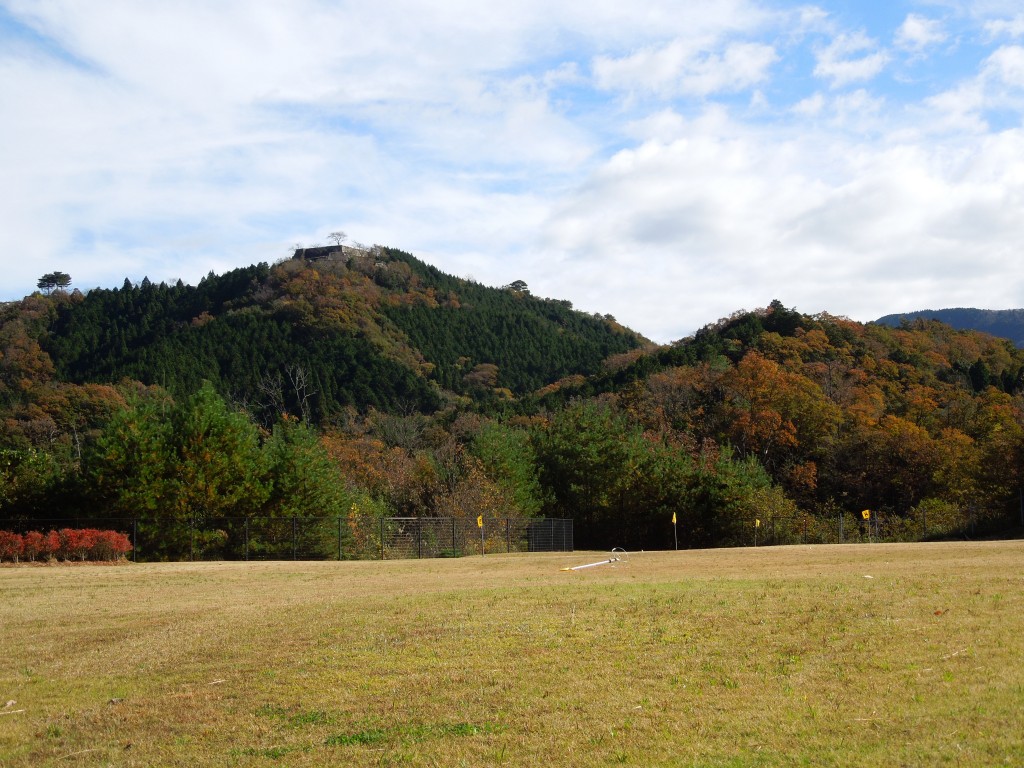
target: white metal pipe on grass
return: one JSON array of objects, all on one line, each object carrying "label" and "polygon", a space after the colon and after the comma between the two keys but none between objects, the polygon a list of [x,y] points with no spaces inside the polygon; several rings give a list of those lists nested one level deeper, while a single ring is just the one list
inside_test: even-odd
[{"label": "white metal pipe on grass", "polygon": [[623,550],[619,548],[612,549],[611,558],[597,562],[570,567],[562,568],[561,571],[574,571],[619,562],[627,561],[627,553]]}]

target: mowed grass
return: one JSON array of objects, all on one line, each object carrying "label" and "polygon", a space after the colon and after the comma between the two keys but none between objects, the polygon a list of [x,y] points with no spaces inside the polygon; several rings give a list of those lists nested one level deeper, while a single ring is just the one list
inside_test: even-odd
[{"label": "mowed grass", "polygon": [[845,766],[1024,765],[1024,542],[826,546],[642,553],[623,563],[568,573],[559,568],[605,558],[605,553],[490,556],[450,560],[332,563],[218,563],[0,568],[0,765],[233,766],[315,765],[512,766]]}]

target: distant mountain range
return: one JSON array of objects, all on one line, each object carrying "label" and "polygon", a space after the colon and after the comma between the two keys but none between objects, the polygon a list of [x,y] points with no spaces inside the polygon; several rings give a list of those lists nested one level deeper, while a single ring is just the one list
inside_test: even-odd
[{"label": "distant mountain range", "polygon": [[893,327],[899,327],[902,323],[922,319],[932,319],[940,321],[958,330],[975,330],[1011,340],[1017,348],[1024,348],[1024,309],[988,310],[969,308],[950,308],[937,310],[923,310],[898,314],[891,314],[880,318],[875,322]]}]

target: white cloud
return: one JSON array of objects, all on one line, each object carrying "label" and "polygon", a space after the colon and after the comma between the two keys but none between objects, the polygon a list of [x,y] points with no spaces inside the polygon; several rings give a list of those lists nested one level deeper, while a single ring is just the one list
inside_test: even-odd
[{"label": "white cloud", "polygon": [[683,79],[683,91],[706,95],[718,92],[728,92],[744,90],[767,79],[769,67],[779,59],[773,46],[757,43],[737,43],[728,45],[722,54],[709,55],[694,63]]},{"label": "white cloud", "polygon": [[618,58],[606,56],[598,56],[593,63],[593,70],[598,86],[605,89],[633,90],[638,88],[657,92],[672,91],[676,89],[681,73],[697,52],[681,40],[675,40],[667,45],[657,48],[643,50],[626,57]]},{"label": "white cloud", "polygon": [[998,49],[986,60],[982,69],[982,78],[1016,90],[1024,89],[1024,47],[1018,46],[1003,46]]},{"label": "white cloud", "polygon": [[911,51],[919,52],[929,47],[946,41],[948,37],[940,21],[915,14],[908,14],[903,23],[896,32],[895,39],[895,44],[900,48]]},{"label": "white cloud", "polygon": [[826,46],[816,50],[816,65],[814,71],[816,76],[830,80],[833,88],[841,87],[852,82],[867,81],[878,75],[884,68],[888,61],[888,54],[877,48],[877,44],[863,33],[844,33],[837,36]]},{"label": "white cloud", "polygon": [[[701,0],[681,5],[655,0],[525,0],[512,4],[386,0],[370,5],[333,0],[181,2],[151,7],[123,0],[89,8],[72,0],[8,0],[4,8],[52,42],[0,40],[0,168],[0,251],[8,299],[24,294],[44,271],[63,269],[81,286],[119,285],[124,276],[196,280],[207,272],[278,258],[296,241],[312,243],[341,227],[357,240],[395,245],[428,259],[444,270],[498,285],[524,278],[537,294],[569,299],[584,310],[607,313],[660,340],[676,338],[741,307],[764,306],[774,298],[807,311],[828,310],[862,319],[929,305],[1012,306],[1024,286],[1005,266],[1021,236],[1024,143],[1013,117],[1024,113],[1024,47],[984,43],[971,68],[951,74],[921,59],[934,87],[914,102],[881,77],[889,53],[864,33],[842,34],[829,4],[767,7],[756,0]],[[939,25],[914,13],[878,36],[913,52],[982,29],[983,20],[953,13]],[[985,27],[986,35],[1014,35],[1009,21]]]},{"label": "white cloud", "polygon": [[984,22],[984,30],[993,38],[1007,36],[1013,38],[1017,38],[1024,37],[1024,14],[1019,14],[1011,18],[995,19]]},{"label": "white cloud", "polygon": [[792,111],[797,114],[810,117],[816,116],[820,114],[825,105],[825,97],[819,91],[797,102],[793,107]]},{"label": "white cloud", "polygon": [[735,43],[727,45],[722,51],[706,52],[701,45],[682,40],[676,40],[660,48],[644,50],[622,58],[601,56],[595,59],[593,67],[599,88],[632,91],[649,91],[664,95],[688,94],[702,96],[720,92],[742,91],[766,79],[771,65],[779,59],[772,46],[759,43]]},{"label": "white cloud", "polygon": [[988,117],[990,113],[1002,111],[1024,112],[1024,47],[1013,45],[999,47],[982,61],[976,74],[957,83],[952,87],[925,100],[925,104],[931,113],[932,127],[946,130],[965,130],[974,133],[989,132]]},{"label": "white cloud", "polygon": [[833,125],[846,131],[855,131],[863,135],[869,135],[879,130],[879,119],[884,110],[885,103],[883,99],[875,96],[865,89],[858,89],[838,95],[830,101],[830,120]]},{"label": "white cloud", "polygon": [[[766,306],[774,297],[805,311],[827,311],[868,319],[922,305],[1014,306],[1024,281],[1010,277],[1003,266],[1024,234],[1024,224],[1010,200],[1024,201],[1024,132],[977,144],[957,141],[935,145],[868,143],[818,130],[790,136],[743,126],[717,114],[704,121],[686,123],[686,135],[671,141],[652,140],[633,150],[618,153],[549,219],[545,231],[550,251],[569,254],[556,269],[572,271],[588,309],[599,307],[663,340],[696,327],[680,328],[679,316],[701,316],[708,322],[736,308]],[[602,283],[612,275],[621,292],[602,292]],[[649,298],[640,305],[629,299],[636,293]],[[1001,273],[1006,281],[989,281],[992,273]]]}]

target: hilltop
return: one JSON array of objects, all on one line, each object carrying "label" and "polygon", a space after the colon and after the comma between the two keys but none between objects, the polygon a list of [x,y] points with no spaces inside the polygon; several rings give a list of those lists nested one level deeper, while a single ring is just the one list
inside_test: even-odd
[{"label": "hilltop", "polygon": [[974,330],[1009,339],[1019,348],[1024,348],[1024,309],[986,310],[971,308],[950,308],[937,310],[924,310],[883,316],[875,322],[898,328],[902,323],[911,325],[918,320],[937,320],[959,330]]},{"label": "hilltop", "polygon": [[274,267],[262,264],[204,278],[197,286],[126,282],[120,289],[90,291],[87,295],[54,295],[54,309],[40,340],[59,380],[77,384],[115,383],[128,378],[182,395],[195,391],[205,379],[218,390],[268,421],[285,411],[319,423],[332,421],[345,408],[432,412],[455,402],[513,400],[566,376],[594,374],[607,356],[640,347],[646,340],[610,319],[574,311],[568,302],[533,297],[523,281],[501,290],[444,274],[403,251],[379,247],[371,249],[305,249]]}]

